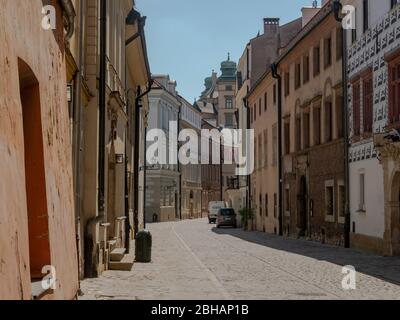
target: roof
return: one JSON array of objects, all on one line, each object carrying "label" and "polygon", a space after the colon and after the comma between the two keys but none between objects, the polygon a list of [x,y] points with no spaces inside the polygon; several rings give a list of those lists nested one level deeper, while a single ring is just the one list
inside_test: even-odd
[{"label": "roof", "polygon": [[[332,0],[328,0],[327,2],[319,11],[295,37],[290,40],[275,62],[278,65],[293,49],[321,23],[333,12],[332,4]],[[248,94],[248,96],[252,94],[260,84],[271,72],[271,68],[268,69],[263,76],[259,78],[253,86]]]}]

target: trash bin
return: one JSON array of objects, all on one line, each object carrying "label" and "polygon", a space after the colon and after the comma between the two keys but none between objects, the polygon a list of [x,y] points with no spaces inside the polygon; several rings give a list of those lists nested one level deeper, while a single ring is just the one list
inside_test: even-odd
[{"label": "trash bin", "polygon": [[151,232],[147,231],[140,231],[137,235],[135,245],[135,254],[136,262],[143,263],[150,263],[151,261],[152,238]]}]

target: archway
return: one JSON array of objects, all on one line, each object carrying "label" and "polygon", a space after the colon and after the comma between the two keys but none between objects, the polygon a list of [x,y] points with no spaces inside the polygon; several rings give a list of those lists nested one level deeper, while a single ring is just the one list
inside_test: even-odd
[{"label": "archway", "polygon": [[299,236],[306,236],[307,230],[308,221],[307,208],[308,197],[307,186],[307,181],[305,176],[301,176],[300,180],[298,198],[298,206],[297,204],[298,211],[298,218],[297,225],[299,232]]}]

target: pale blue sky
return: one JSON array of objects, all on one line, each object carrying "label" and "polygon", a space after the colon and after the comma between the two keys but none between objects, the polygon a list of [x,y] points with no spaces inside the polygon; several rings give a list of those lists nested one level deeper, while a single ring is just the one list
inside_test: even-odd
[{"label": "pale blue sky", "polygon": [[245,46],[249,39],[255,37],[259,30],[262,34],[264,17],[280,17],[282,24],[301,16],[301,6],[310,6],[313,0],[136,0],[137,9],[147,17],[146,29],[146,35],[150,65],[153,74],[169,74],[171,78],[177,81],[179,93],[191,102],[203,91],[204,78],[211,75],[212,68],[219,72],[221,61],[226,60],[229,51],[233,60],[237,62],[244,50]]}]

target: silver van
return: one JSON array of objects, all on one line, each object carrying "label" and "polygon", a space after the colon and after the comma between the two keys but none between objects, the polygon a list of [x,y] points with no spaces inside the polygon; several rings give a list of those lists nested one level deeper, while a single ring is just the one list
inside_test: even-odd
[{"label": "silver van", "polygon": [[237,228],[237,223],[235,210],[232,208],[221,208],[218,213],[217,220],[217,228],[219,228],[223,226],[227,226],[235,228]]}]

